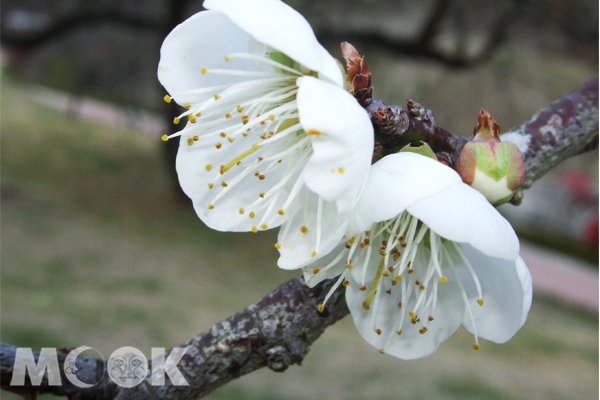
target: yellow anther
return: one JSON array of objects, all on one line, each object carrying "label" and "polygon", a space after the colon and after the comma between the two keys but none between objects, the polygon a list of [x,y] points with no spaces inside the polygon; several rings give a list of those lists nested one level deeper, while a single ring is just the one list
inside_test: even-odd
[{"label": "yellow anther", "polygon": [[176,117],[173,119],[173,123],[175,124],[179,124],[180,120],[180,119]]},{"label": "yellow anther", "polygon": [[263,180],[267,177],[265,175],[261,174],[258,176],[259,180]]},{"label": "yellow anther", "polygon": [[317,137],[318,138],[322,135],[324,135],[325,134],[321,132],[313,129],[310,130],[305,133],[308,135],[313,135]]},{"label": "yellow anther", "polygon": [[207,164],[205,168],[206,168],[207,171],[211,171],[212,167],[212,166],[211,164]]},{"label": "yellow anther", "polygon": [[275,115],[269,115],[268,119],[272,121],[276,120],[275,119]]},{"label": "yellow anther", "polygon": [[206,74],[208,70],[207,69],[206,67],[202,67],[201,69],[201,73],[204,74]]},{"label": "yellow anther", "polygon": [[216,143],[215,146],[218,150],[219,149],[222,147],[222,144],[220,143]]},{"label": "yellow anther", "polygon": [[395,332],[400,336],[402,335],[402,330],[398,330],[398,331]]},{"label": "yellow anther", "polygon": [[318,310],[319,312],[323,312],[325,307],[323,306],[325,305],[322,304],[318,305]]},{"label": "yellow anther", "polygon": [[384,349],[380,349],[379,352],[380,354],[384,355],[385,354]]},{"label": "yellow anther", "polygon": [[225,138],[226,137],[226,133],[225,132],[221,132],[219,135],[220,137]]},{"label": "yellow anther", "polygon": [[398,274],[394,276],[394,280],[399,281],[401,281],[403,278],[403,276]]},{"label": "yellow anther", "polygon": [[428,322],[429,320],[430,322],[434,320],[434,317],[430,315],[428,318]]},{"label": "yellow anther", "polygon": [[256,217],[255,216],[255,214],[253,211],[249,213],[249,217],[252,218]]},{"label": "yellow anther", "polygon": [[244,109],[245,108],[240,106],[242,105],[238,105],[236,108],[239,113],[243,113],[242,112]]},{"label": "yellow anther", "polygon": [[214,205],[210,204],[209,203],[208,209],[214,209]]},{"label": "yellow anther", "polygon": [[263,224],[262,223],[261,228],[264,230],[268,229],[268,225],[267,224]]},{"label": "yellow anther", "polygon": [[301,233],[306,233],[308,230],[306,226],[301,226],[300,229]]},{"label": "yellow anther", "polygon": [[343,284],[343,286],[347,287],[351,284],[350,283],[348,280],[344,280],[342,284]]},{"label": "yellow anther", "polygon": [[257,233],[257,227],[255,226],[252,227],[252,232]]},{"label": "yellow anther", "polygon": [[359,290],[362,291],[366,291],[367,289],[368,288],[364,285],[360,287]]},{"label": "yellow anther", "polygon": [[226,119],[228,119],[232,118],[232,115],[229,113],[228,112],[225,116]]},{"label": "yellow anther", "polygon": [[319,273],[320,272],[320,268],[314,268],[313,270],[313,274],[315,274],[315,275]]},{"label": "yellow anther", "polygon": [[482,299],[478,299],[477,302],[480,306],[483,306],[484,304],[484,300]]},{"label": "yellow anther", "polygon": [[338,170],[339,173],[342,174],[345,172],[345,169],[341,167],[339,167]]},{"label": "yellow anther", "polygon": [[439,278],[439,282],[442,283],[442,284],[447,282],[448,280],[446,276],[442,276]]},{"label": "yellow anther", "polygon": [[224,182],[226,181],[222,181],[221,184],[222,187],[227,187],[228,185]]},{"label": "yellow anther", "polygon": [[192,115],[188,115],[188,121],[189,119],[190,123],[194,124],[192,123],[196,123],[196,118]]},{"label": "yellow anther", "polygon": [[192,138],[188,138],[187,140],[187,144],[190,146],[193,145],[194,142]]},{"label": "yellow anther", "polygon": [[426,333],[428,329],[425,327],[424,327],[420,329],[419,332],[420,334],[424,334]]},{"label": "yellow anther", "polygon": [[317,254],[316,250],[315,252],[314,250],[311,255],[311,257],[315,257]]},{"label": "yellow anther", "polygon": [[365,301],[363,301],[362,305],[365,310],[369,310],[370,308],[369,304]]},{"label": "yellow anther", "polygon": [[185,103],[184,106],[186,109],[190,109],[191,108],[191,104],[189,103]]},{"label": "yellow anther", "polygon": [[285,213],[283,209],[280,209],[278,212],[278,214],[283,216]]},{"label": "yellow anther", "polygon": [[229,137],[227,138],[230,143],[233,143],[235,140],[235,138],[233,137]]},{"label": "yellow anther", "polygon": [[422,283],[419,288],[421,291],[422,289],[422,291],[426,289],[426,288]]},{"label": "yellow anther", "polygon": [[412,311],[410,311],[409,314],[410,317],[413,318],[416,316],[416,313]]},{"label": "yellow anther", "polygon": [[199,140],[199,136],[198,135],[194,135],[193,138],[194,141],[198,141]]},{"label": "yellow anther", "polygon": [[240,208],[239,210],[239,214],[242,214],[242,216],[245,212],[244,208]]},{"label": "yellow anther", "polygon": [[398,304],[398,308],[402,308],[402,302],[399,302]]},{"label": "yellow anther", "polygon": [[480,349],[480,345],[476,343],[474,345],[473,343],[473,348],[474,350],[478,350]]},{"label": "yellow anther", "polygon": [[355,241],[355,237],[352,237],[349,239],[349,243],[353,244]]},{"label": "yellow anther", "polygon": [[221,98],[222,97],[217,94],[215,94],[214,97],[215,100],[217,100]]},{"label": "yellow anther", "polygon": [[227,55],[225,57],[225,61],[228,62],[231,60],[231,57]]},{"label": "yellow anther", "polygon": [[194,115],[197,117],[201,117],[202,113],[203,112],[198,112]]},{"label": "yellow anther", "polygon": [[214,186],[214,184],[212,183],[208,183],[209,190],[210,188],[211,190]]},{"label": "yellow anther", "polygon": [[382,332],[381,329],[377,328],[376,330],[375,328],[375,332],[377,335],[381,335]]},{"label": "yellow anther", "polygon": [[166,103],[170,103],[172,100],[172,99],[169,95],[165,95],[164,98],[163,98]]},{"label": "yellow anther", "polygon": [[389,277],[390,273],[389,275],[389,270],[388,272],[387,270],[383,272],[382,275],[382,276],[387,277]]},{"label": "yellow anther", "polygon": [[264,192],[263,192],[259,194],[259,197],[264,198],[265,194]]},{"label": "yellow anther", "polygon": [[273,246],[277,249],[281,249],[281,244],[279,243],[277,243]]},{"label": "yellow anther", "polygon": [[160,138],[164,141],[168,141],[169,139],[167,135],[164,135]]}]

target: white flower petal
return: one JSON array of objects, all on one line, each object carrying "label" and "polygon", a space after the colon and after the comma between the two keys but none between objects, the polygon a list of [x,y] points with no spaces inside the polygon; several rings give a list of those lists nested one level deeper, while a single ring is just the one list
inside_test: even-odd
[{"label": "white flower petal", "polygon": [[519,253],[519,241],[511,225],[487,200],[482,194],[461,182],[451,186],[433,195],[421,199],[408,207],[407,211],[430,227],[434,232],[448,240],[460,243],[468,243],[488,256],[501,258],[507,260],[515,260]]},{"label": "white flower petal", "polygon": [[[258,179],[251,171],[235,185],[230,184],[245,169],[244,164],[234,166],[222,176],[219,172],[220,166],[226,164],[244,151],[252,147],[253,138],[250,136],[246,138],[240,137],[232,143],[222,137],[201,137],[191,146],[187,146],[187,139],[194,136],[191,123],[182,131],[181,142],[176,161],[176,167],[180,184],[184,192],[192,199],[195,210],[204,223],[211,228],[220,231],[250,231],[254,225],[260,230],[261,221],[267,209],[255,210],[247,207],[260,198],[260,193],[265,193],[280,181],[286,168],[293,166],[293,158],[284,159],[277,170],[265,174],[265,180]],[[285,186],[281,189],[281,194],[271,209],[270,217],[265,221],[269,228],[273,228],[285,222],[287,216],[277,214],[289,194],[289,187]],[[266,149],[261,149],[250,156],[254,162]],[[213,200],[222,189],[229,192],[215,202]],[[298,205],[295,201],[286,211],[293,213]],[[222,143],[222,148],[217,150],[214,143]],[[256,211],[254,219],[249,217],[251,211]],[[222,181],[228,184],[227,188],[221,186]],[[209,209],[209,205],[214,203],[214,209]],[[214,185],[212,189],[208,187],[209,182]],[[240,208],[244,208],[244,214],[240,213]],[[262,164],[257,170],[264,168]],[[207,165],[212,166],[207,171]],[[294,183],[292,177],[290,184]]]},{"label": "white flower petal", "polygon": [[[384,353],[406,360],[424,357],[435,352],[440,343],[447,339],[460,325],[464,312],[464,304],[457,286],[449,282],[440,287],[435,319],[427,324],[428,331],[424,334],[419,333],[422,324],[413,325],[410,321],[410,317],[405,315],[401,336],[396,333],[400,318],[400,313],[407,313],[415,303],[414,297],[400,309],[397,304],[401,299],[401,290],[393,290],[391,296],[386,293],[381,293],[376,316],[372,315],[375,311],[372,303],[370,311],[365,310],[362,305],[367,296],[368,291],[363,292],[359,290],[360,285],[352,280],[350,284],[346,289],[346,300],[356,327],[363,338],[373,346],[379,350],[383,349]],[[382,335],[377,335],[374,328],[381,329]],[[426,319],[426,315],[421,318]]]},{"label": "white flower petal", "polygon": [[297,80],[299,88],[297,99],[301,125],[311,139],[314,152],[305,169],[305,182],[308,187],[328,201],[335,201],[338,207],[338,212],[349,212],[354,205],[369,171],[374,143],[373,128],[367,113],[349,93],[335,86],[311,77],[302,77]]},{"label": "white flower petal", "polygon": [[343,78],[340,70],[335,60],[318,42],[311,27],[301,14],[279,0],[206,0],[203,4],[205,8],[221,12],[229,18],[237,25],[258,41],[282,52],[305,67],[318,72],[321,78],[326,78],[340,87],[343,85]]},{"label": "white flower petal", "polygon": [[[531,276],[523,260],[519,256],[515,262],[486,256],[469,245],[462,245],[463,250],[474,269],[481,283],[484,306],[477,305],[478,296],[470,274],[465,268],[460,268],[459,273],[462,282],[468,295],[478,335],[485,339],[500,343],[506,342],[523,326],[530,308],[532,299],[532,283]],[[470,318],[465,314],[463,324],[469,332],[474,333]]]},{"label": "white flower petal", "polygon": [[406,208],[423,198],[439,192],[452,185],[463,182],[460,176],[453,170],[430,158],[414,153],[397,153],[383,158],[372,166],[361,197],[353,213],[353,218],[349,228],[356,232],[363,231],[369,228],[372,223],[391,219],[402,213]]},{"label": "white flower petal", "polygon": [[[280,257],[278,261],[278,266],[283,269],[294,269],[301,268],[329,254],[338,245],[344,234],[348,220],[344,214],[338,214],[334,203],[322,201],[321,222],[317,223],[318,196],[310,191],[308,201],[303,200],[303,207],[298,210],[289,222],[290,226],[283,238],[287,226],[281,229],[278,237]],[[317,249],[317,235],[319,235],[319,243]],[[306,232],[303,232],[302,226],[306,228]]]},{"label": "white flower petal", "polygon": [[158,68],[158,76],[159,80],[173,98],[180,104],[198,102],[210,97],[215,93],[194,94],[186,93],[194,89],[240,82],[250,79],[242,76],[204,74],[200,73],[203,67],[212,68],[224,68],[242,70],[254,70],[253,64],[249,60],[237,59],[225,62],[225,54],[248,51],[248,35],[224,15],[213,11],[204,11],[194,15],[176,27],[166,38],[161,48],[161,56]]},{"label": "white flower petal", "polygon": [[[343,258],[326,269],[323,269],[335,260],[344,249],[343,245],[337,246],[325,256],[303,268],[303,275],[306,283],[309,287],[313,287],[325,279],[331,279],[336,277],[345,271],[345,258]],[[315,274],[315,268],[319,268],[319,272]]]}]

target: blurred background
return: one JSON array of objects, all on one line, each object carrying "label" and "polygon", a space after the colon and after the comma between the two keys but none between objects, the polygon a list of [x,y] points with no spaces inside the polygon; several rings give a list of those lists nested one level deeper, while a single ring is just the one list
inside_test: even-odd
[{"label": "blurred background", "polygon": [[[165,93],[155,77],[162,40],[175,25],[202,8],[199,0],[4,0],[0,11],[2,79],[1,92],[1,341],[26,348],[92,346],[107,358],[116,348],[133,345],[149,355],[151,347],[174,347],[259,299],[296,274],[276,269],[275,231],[256,234],[215,233],[204,226],[177,185],[174,165],[175,141],[161,142],[160,136],[176,128],[169,124],[178,109],[161,101]],[[368,398],[477,399],[598,399],[598,150],[566,161],[526,191],[523,205],[500,207],[522,237],[522,254],[532,271],[535,293],[530,317],[522,330],[506,345],[483,342],[481,352],[472,352],[470,336],[462,328],[431,357],[408,363],[382,355],[361,339],[348,317],[327,330],[312,348],[302,366],[277,374],[265,369],[241,378],[209,395],[207,399],[364,399]],[[433,110],[439,125],[459,135],[471,135],[480,107],[490,112],[505,131],[528,120],[533,114],[598,74],[598,2],[589,0],[418,0],[292,0],[288,2],[308,19],[322,44],[338,59],[340,41],[349,41],[366,57],[373,74],[374,95],[390,104],[404,105],[408,97]],[[17,398],[4,391],[1,398]]]}]

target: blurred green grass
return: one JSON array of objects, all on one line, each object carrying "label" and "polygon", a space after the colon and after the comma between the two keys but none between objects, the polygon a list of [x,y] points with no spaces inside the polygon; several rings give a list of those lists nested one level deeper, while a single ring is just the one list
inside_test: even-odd
[{"label": "blurred green grass", "polygon": [[[39,347],[72,347],[84,344],[98,349],[106,357],[120,346],[135,346],[149,355],[151,347],[173,347],[259,299],[296,274],[276,269],[277,252],[273,247],[276,232],[239,234],[212,232],[199,221],[191,207],[184,207],[170,194],[167,169],[175,167],[164,164],[159,139],[131,129],[116,129],[66,116],[34,103],[21,83],[4,78],[1,90],[2,201],[1,340],[18,346]],[[514,399],[598,399],[598,316],[565,306],[556,301],[536,297],[526,326],[506,345],[484,342],[479,353],[471,350],[472,337],[462,329],[442,346],[435,355],[408,363],[379,354],[359,337],[349,317],[332,326],[313,347],[301,367],[293,367],[281,375],[262,369],[213,392],[208,399],[363,399],[367,398]],[[2,391],[2,398],[13,399],[13,395]]]}]

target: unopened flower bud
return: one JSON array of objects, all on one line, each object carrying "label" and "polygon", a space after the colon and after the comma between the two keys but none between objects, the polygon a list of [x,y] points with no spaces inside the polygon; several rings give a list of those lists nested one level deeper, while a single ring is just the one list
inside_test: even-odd
[{"label": "unopened flower bud", "polygon": [[510,200],[516,191],[522,184],[525,178],[525,169],[522,155],[516,144],[509,142],[501,142],[499,135],[499,126],[490,114],[482,109],[479,116],[478,123],[474,130],[474,140],[466,144],[459,155],[455,167],[464,182],[480,192],[495,206],[502,204]]}]

